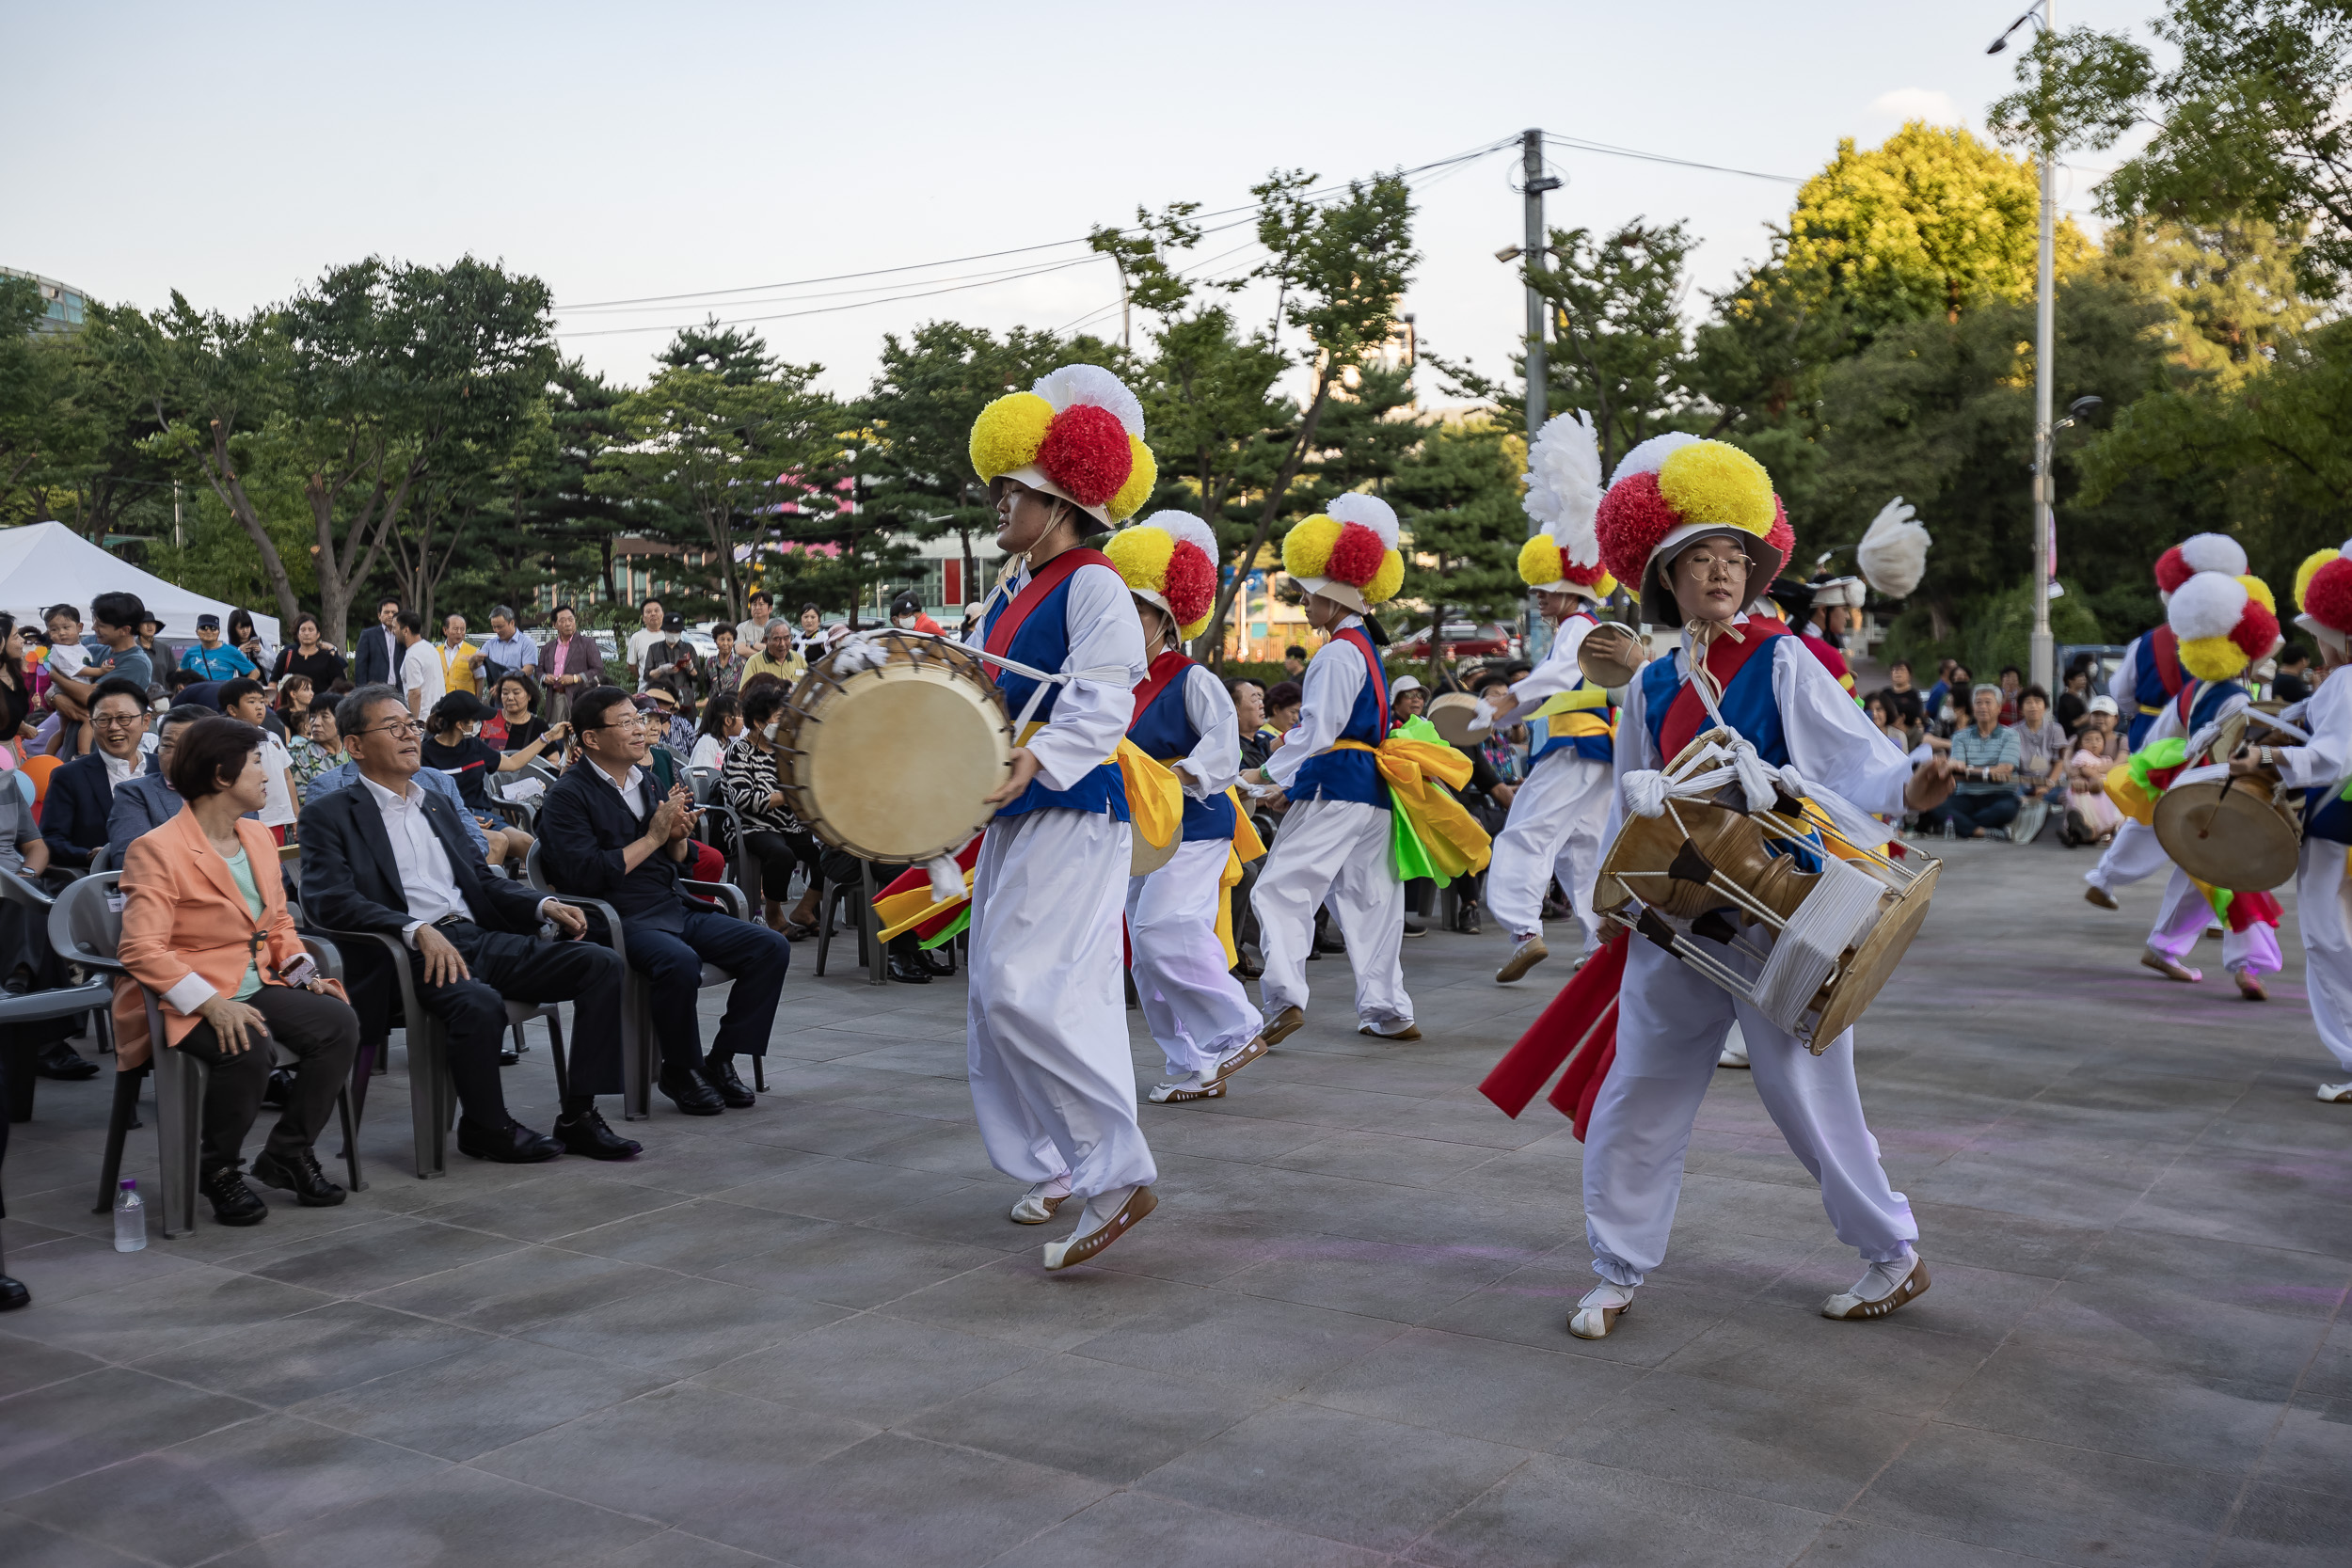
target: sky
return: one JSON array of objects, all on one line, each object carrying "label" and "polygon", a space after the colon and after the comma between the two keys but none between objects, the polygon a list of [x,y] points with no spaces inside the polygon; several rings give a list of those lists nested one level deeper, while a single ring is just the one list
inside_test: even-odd
[{"label": "sky", "polygon": [[[2023,0],[1758,7],[1753,3],[1343,4],[1028,5],[409,4],[395,8],[246,5],[47,7],[0,0],[12,56],[0,129],[14,167],[0,211],[0,264],[64,280],[104,301],[157,307],[177,288],[199,307],[238,312],[285,297],[330,267],[372,254],[442,264],[469,252],[543,277],[555,293],[563,348],[620,381],[642,381],[671,329],[710,314],[755,324],[785,359],[823,365],[822,385],[848,395],[867,385],[882,334],[946,318],[985,326],[1119,331],[1117,273],[1076,241],[1180,198],[1233,210],[1270,168],[1303,168],[1329,182],[1433,163],[1535,128],[1777,180],[1551,148],[1547,217],[1555,228],[1685,219],[1701,243],[1691,266],[1693,290],[1720,289],[1769,248],[1768,230],[1844,136],[1875,145],[1910,118],[1972,125],[2011,83],[2010,55],[1984,55]],[[1415,176],[1420,267],[1405,300],[1426,349],[1502,373],[1523,324],[1523,293],[1495,252],[1523,234],[1516,149]],[[2065,0],[2058,20],[2146,35],[2153,0]],[[1207,237],[1194,254],[1211,277],[1248,267],[1247,224]],[[2061,204],[2087,214],[2094,171],[2062,171]],[[1252,317],[1273,309],[1260,289],[1238,296]]]}]

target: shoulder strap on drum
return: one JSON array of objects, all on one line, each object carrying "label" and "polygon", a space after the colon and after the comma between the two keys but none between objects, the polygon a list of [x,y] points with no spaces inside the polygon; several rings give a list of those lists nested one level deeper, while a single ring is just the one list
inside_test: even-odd
[{"label": "shoulder strap on drum", "polygon": [[[1785,623],[1751,616],[1740,628],[1746,635],[1742,641],[1718,636],[1708,644],[1705,663],[1720,689],[1726,689],[1749,658],[1777,637],[1791,635]],[[1711,722],[1693,679],[1687,673],[1662,721],[1658,739],[1661,764],[1671,761]]]},{"label": "shoulder strap on drum", "polygon": [[1082,565],[1098,563],[1117,570],[1103,552],[1081,546],[1062,552],[1041,568],[1003,610],[1002,614],[992,619],[985,643],[988,653],[1004,656],[1027,617],[1050,594]]},{"label": "shoulder strap on drum", "polygon": [[1133,712],[1128,728],[1130,732],[1170,682],[1181,676],[1196,662],[1178,650],[1170,649],[1165,651],[1154,659],[1144,680],[1135,689]]}]

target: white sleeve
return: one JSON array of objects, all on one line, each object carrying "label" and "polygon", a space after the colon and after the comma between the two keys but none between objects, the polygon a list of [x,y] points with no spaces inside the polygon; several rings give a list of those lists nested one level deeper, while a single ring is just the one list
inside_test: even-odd
[{"label": "white sleeve", "polygon": [[2137,684],[2135,674],[2137,652],[2141,639],[2136,638],[2127,645],[2123,656],[2110,678],[2108,695],[2118,705],[2119,715],[2126,724],[2137,712]]},{"label": "white sleeve", "polygon": [[1504,728],[1532,717],[1546,700],[1574,688],[1583,676],[1576,657],[1582,641],[1595,626],[1580,614],[1559,628],[1546,658],[1532,673],[1510,687],[1516,705],[1494,721],[1494,727]]},{"label": "white sleeve", "polygon": [[[1363,657],[1357,647],[1333,640],[1316,651],[1304,674],[1298,721],[1283,737],[1282,744],[1268,759],[1264,770],[1275,783],[1288,789],[1305,760],[1329,748],[1340,736],[1368,677]],[[1335,631],[1359,622],[1349,616]]]},{"label": "white sleeve", "polygon": [[1235,708],[1222,682],[1209,669],[1196,664],[1186,670],[1184,697],[1187,720],[1201,737],[1183,763],[1184,771],[1177,776],[1190,797],[1203,800],[1220,794],[1237,781],[1240,768],[1240,740]]},{"label": "white sleeve", "polygon": [[2331,789],[2352,774],[2352,676],[2329,675],[2303,705],[2302,726],[2312,736],[2311,744],[2279,749],[2275,755],[2282,782],[2288,787]]},{"label": "white sleeve", "polygon": [[1869,721],[1863,710],[1816,657],[1790,639],[1774,639],[1772,682],[1790,760],[1804,777],[1837,792],[1863,812],[1895,816],[1906,811],[1903,796],[1912,775],[1911,758]]},{"label": "white sleeve", "polygon": [[1040,763],[1040,777],[1050,790],[1073,788],[1089,772],[1114,753],[1133,715],[1133,688],[1144,677],[1145,664],[1141,624],[1127,586],[1113,569],[1090,562],[1071,575],[1064,602],[1070,651],[1063,670],[1106,669],[1116,673],[1106,679],[1073,679],[1056,695],[1051,720],[1027,743]]},{"label": "white sleeve", "polygon": [[160,1000],[184,1017],[192,1017],[202,1004],[217,994],[216,989],[192,971],[162,994]]},{"label": "white sleeve", "polygon": [[[1613,782],[1601,840],[1603,854],[1614,843],[1623,825],[1622,781],[1629,772],[1657,768],[1662,764],[1651,752],[1651,732],[1645,718],[1645,685],[1639,672],[1626,689],[1613,740]],[[1672,662],[1678,674],[1685,669],[1683,650],[1677,646],[1660,657]]]}]

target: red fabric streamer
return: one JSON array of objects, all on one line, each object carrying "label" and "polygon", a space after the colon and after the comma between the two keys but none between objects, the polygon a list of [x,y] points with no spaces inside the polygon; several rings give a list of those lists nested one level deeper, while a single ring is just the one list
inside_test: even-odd
[{"label": "red fabric streamer", "polygon": [[[1576,1058],[1551,1102],[1575,1117],[1581,1102],[1589,1117],[1589,1102],[1613,1056],[1617,1000],[1625,967],[1629,937],[1620,931],[1580,969],[1534,1022],[1482,1082],[1479,1092],[1515,1119],[1565,1063]],[[1582,1138],[1584,1120],[1576,1122],[1576,1136]],[[1563,1092],[1571,1096],[1566,1105],[1560,1103]]]}]

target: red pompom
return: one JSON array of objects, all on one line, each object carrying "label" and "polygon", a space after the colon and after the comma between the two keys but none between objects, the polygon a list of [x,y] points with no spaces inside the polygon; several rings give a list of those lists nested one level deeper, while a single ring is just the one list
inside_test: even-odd
[{"label": "red pompom", "polygon": [[1218,578],[1217,570],[1197,545],[1189,542],[1179,542],[1171,554],[1164,582],[1165,596],[1180,626],[1192,625],[1207,615],[1213,607]]},{"label": "red pompom", "polygon": [[1637,594],[1651,552],[1682,519],[1661,494],[1656,473],[1639,473],[1618,481],[1604,495],[1596,512],[1595,525],[1603,562],[1612,573]]},{"label": "red pompom", "polygon": [[1344,523],[1331,549],[1326,568],[1326,576],[1358,588],[1367,585],[1378,572],[1387,552],[1387,546],[1378,533],[1361,524]]},{"label": "red pompom", "polygon": [[2230,634],[2231,640],[2251,660],[2258,660],[2266,657],[2280,641],[2280,626],[2275,615],[2257,599],[2249,597],[2236,626]]},{"label": "red pompom", "polygon": [[1564,557],[1562,569],[1565,579],[1587,587],[1595,586],[1604,576],[1610,575],[1604,565],[1597,562],[1589,566],[1581,566],[1566,562]]},{"label": "red pompom", "polygon": [[2159,558],[2154,566],[2155,579],[2161,593],[2169,594],[2175,592],[2194,574],[2194,569],[2184,560],[2180,547],[2176,546],[2167,549]]},{"label": "red pompom", "polygon": [[1776,492],[1773,499],[1775,510],[1774,519],[1765,537],[1765,546],[1780,553],[1784,570],[1793,555],[1795,542],[1793,528],[1788,519],[1781,499]]},{"label": "red pompom", "polygon": [[1123,424],[1109,410],[1091,404],[1075,404],[1054,417],[1039,450],[1037,464],[1056,484],[1084,507],[1104,506],[1125,483],[1133,469],[1133,454]]},{"label": "red pompom", "polygon": [[2303,596],[2303,612],[2337,632],[2352,635],[2352,559],[2340,558],[2320,567],[2311,578]]}]

